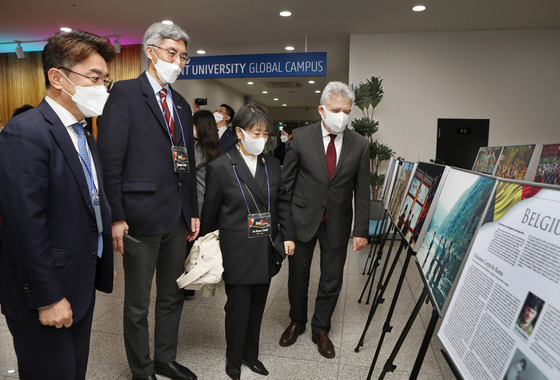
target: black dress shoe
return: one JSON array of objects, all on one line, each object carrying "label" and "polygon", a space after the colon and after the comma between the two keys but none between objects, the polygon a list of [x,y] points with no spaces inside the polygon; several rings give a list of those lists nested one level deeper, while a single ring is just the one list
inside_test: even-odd
[{"label": "black dress shoe", "polygon": [[238,368],[236,367],[227,360],[226,365],[226,372],[229,377],[233,380],[240,380],[240,376],[241,374],[240,368]]},{"label": "black dress shoe", "polygon": [[267,370],[263,364],[263,363],[256,359],[254,360],[243,360],[243,364],[245,364],[252,371],[261,375],[265,376],[269,374],[268,370]]},{"label": "black dress shoe", "polygon": [[153,374],[147,377],[137,377],[133,376],[132,379],[133,380],[157,380],[157,376],[156,378],[155,374]]},{"label": "black dress shoe", "polygon": [[196,380],[197,376],[191,371],[186,367],[180,364],[175,361],[167,363],[163,363],[154,361],[154,370],[158,375],[162,375],[170,378],[173,380]]}]

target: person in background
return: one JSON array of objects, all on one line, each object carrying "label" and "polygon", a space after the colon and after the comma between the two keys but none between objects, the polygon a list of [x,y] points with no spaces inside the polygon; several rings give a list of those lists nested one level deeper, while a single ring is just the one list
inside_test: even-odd
[{"label": "person in background", "polygon": [[258,360],[259,352],[260,329],[271,277],[274,273],[271,268],[275,265],[272,261],[272,241],[280,229],[283,235],[285,253],[290,256],[294,251],[294,232],[288,198],[281,179],[279,162],[274,157],[262,153],[272,124],[267,114],[259,106],[247,105],[239,110],[232,122],[239,142],[227,153],[219,157],[207,166],[206,190],[201,222],[201,233],[205,234],[218,229],[223,260],[224,278],[227,296],[225,325],[227,346],[226,353],[226,372],[231,379],[240,379],[242,362],[254,372],[263,375],[269,374],[263,363]]},{"label": "person in background", "polygon": [[368,140],[354,131],[346,128],[354,99],[354,92],[343,82],[330,82],[323,91],[318,109],[323,121],[304,127],[295,129],[290,147],[287,151],[282,171],[282,176],[291,201],[291,208],[296,227],[296,254],[289,258],[289,278],[288,282],[291,322],[282,335],[279,344],[284,347],[292,345],[304,331],[308,319],[307,310],[311,261],[317,240],[319,240],[321,268],[318,291],[315,303],[315,311],[311,322],[313,342],[317,344],[319,353],[326,358],[333,358],[336,352],[328,335],[331,325],[331,320],[342,285],[348,242],[354,221],[352,247],[356,251],[366,246],[369,230],[369,212],[370,200],[369,177],[370,144]]},{"label": "person in background", "polygon": [[280,162],[283,166],[286,150],[288,149],[291,139],[293,135],[292,130],[293,132],[293,127],[290,125],[285,125],[280,134],[280,143],[274,150],[273,154]]},{"label": "person in background", "polygon": [[233,108],[226,104],[221,104],[218,108],[214,113],[217,125],[220,142],[220,146],[223,153],[227,152],[235,145],[236,139],[233,131],[228,126],[234,118],[235,114]]},{"label": "person in background", "polygon": [[106,65],[115,55],[109,40],[87,32],[75,30],[64,34],[56,34],[49,39],[41,54],[47,95],[38,106],[12,118],[0,134],[0,214],[2,218],[0,264],[0,303],[13,339],[20,379],[63,380],[85,379],[89,353],[90,339],[96,289],[110,294],[114,285],[113,254],[111,239],[111,212],[103,187],[102,168],[94,138],[84,130],[85,118],[101,115],[112,82]]},{"label": "person in background", "polygon": [[22,106],[15,109],[12,115],[12,119],[15,116],[27,111],[34,108],[32,105],[26,104]]},{"label": "person in background", "polygon": [[[143,47],[148,60],[148,69],[137,78],[116,83],[102,117],[98,119],[98,140],[101,157],[105,169],[106,189],[113,214],[113,247],[122,254],[125,275],[124,322],[125,347],[130,368],[134,379],[156,379],[155,374],[160,374],[175,380],[196,379],[196,375],[176,361],[179,324],[183,306],[183,291],[177,287],[176,279],[182,274],[187,250],[187,242],[195,239],[199,231],[192,111],[186,100],[171,87],[189,59],[187,52],[189,37],[179,26],[156,23],[149,27],[144,36]],[[150,356],[148,314],[154,271],[156,275],[157,295],[156,299],[153,362]],[[123,242],[126,233],[141,241],[133,256],[128,254]]]}]

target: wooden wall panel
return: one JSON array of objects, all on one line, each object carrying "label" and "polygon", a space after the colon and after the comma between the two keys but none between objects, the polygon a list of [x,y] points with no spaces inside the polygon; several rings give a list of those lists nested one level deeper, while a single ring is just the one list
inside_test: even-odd
[{"label": "wooden wall panel", "polygon": [[[36,107],[44,97],[46,93],[42,68],[41,52],[25,52],[25,59],[18,59],[15,53],[8,53],[0,54],[0,128],[4,126],[10,118],[15,109],[25,104],[30,104]],[[121,53],[115,55],[115,60],[108,65],[110,75],[116,80],[121,80],[135,78],[141,73],[141,45],[130,45],[126,46],[122,46]]]}]

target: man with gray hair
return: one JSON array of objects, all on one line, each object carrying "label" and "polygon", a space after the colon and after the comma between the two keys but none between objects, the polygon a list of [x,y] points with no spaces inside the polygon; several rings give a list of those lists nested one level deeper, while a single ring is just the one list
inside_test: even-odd
[{"label": "man with gray hair", "polygon": [[369,221],[369,173],[370,142],[354,131],[346,128],[354,99],[353,91],[343,82],[330,82],[323,91],[318,109],[322,121],[293,131],[292,141],[286,153],[282,176],[291,200],[291,207],[296,226],[296,246],[294,255],[289,257],[289,294],[291,323],[282,335],[279,344],[284,347],[292,345],[304,331],[308,320],[307,304],[311,262],[317,239],[320,245],[321,270],[314,314],[311,322],[313,342],[317,344],[319,353],[326,358],[333,358],[335,354],[334,346],[328,336],[332,317],[342,285],[343,272],[352,225],[353,211],[352,199],[354,199],[354,211],[353,248],[356,252],[367,244]]},{"label": "man with gray hair", "polygon": [[[176,284],[176,279],[182,274],[187,242],[195,239],[199,231],[193,133],[191,108],[184,98],[170,87],[189,60],[187,53],[189,37],[179,26],[155,23],[145,32],[143,49],[148,59],[148,69],[137,78],[116,83],[106,104],[103,117],[98,119],[98,143],[105,174],[105,187],[112,212],[112,226],[113,248],[122,254],[125,275],[124,324],[125,347],[133,379],[156,379],[155,373],[174,379],[196,379],[195,375],[187,368],[176,362],[178,331],[183,303],[183,294]],[[155,310],[154,359],[150,358],[148,319],[151,286],[155,271],[157,290]],[[140,244],[133,244],[135,238]]]}]

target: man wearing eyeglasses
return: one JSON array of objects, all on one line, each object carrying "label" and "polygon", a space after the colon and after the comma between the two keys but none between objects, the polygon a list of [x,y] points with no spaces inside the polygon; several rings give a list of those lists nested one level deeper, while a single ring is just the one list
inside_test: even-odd
[{"label": "man wearing eyeglasses", "polygon": [[[98,142],[105,173],[105,187],[112,210],[113,248],[122,253],[125,275],[124,326],[125,347],[130,368],[134,379],[156,379],[156,373],[174,379],[197,379],[188,368],[176,362],[178,332],[183,303],[183,292],[177,287],[176,280],[182,273],[186,256],[186,243],[195,239],[199,231],[193,133],[191,108],[184,98],[170,87],[189,60],[187,53],[189,37],[179,26],[156,23],[149,27],[144,36],[144,51],[148,59],[148,69],[137,78],[115,83],[102,117],[98,119]],[[157,291],[155,311],[154,356],[150,357],[148,314],[150,293],[155,271]],[[142,241],[135,249],[127,245],[128,235]]]},{"label": "man wearing eyeglasses", "polygon": [[20,379],[85,380],[96,288],[111,293],[114,282],[110,208],[104,192],[99,157],[94,138],[84,130],[85,118],[99,115],[103,109],[111,82],[106,63],[114,58],[114,51],[108,40],[87,32],[73,31],[52,36],[45,47],[42,56],[46,87],[46,97],[37,107],[12,118],[0,134],[0,214],[2,219],[0,265],[0,303],[14,341]]}]

